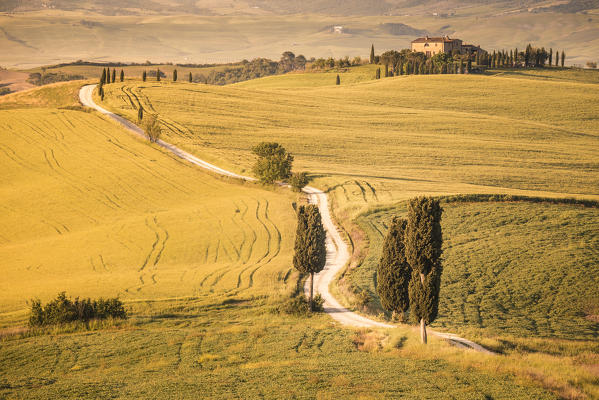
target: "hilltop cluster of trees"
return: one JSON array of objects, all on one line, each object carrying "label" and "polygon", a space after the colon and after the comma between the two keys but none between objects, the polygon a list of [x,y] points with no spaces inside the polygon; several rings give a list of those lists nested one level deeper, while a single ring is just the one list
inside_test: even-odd
[{"label": "hilltop cluster of trees", "polygon": [[448,74],[480,72],[487,68],[517,68],[555,66],[561,65],[563,67],[565,63],[565,50],[553,52],[551,48],[547,51],[544,47],[538,48],[528,44],[524,51],[516,49],[508,51],[502,50],[491,53],[475,52],[471,54],[462,54],[456,50],[451,53],[439,53],[429,57],[423,52],[415,52],[409,49],[404,49],[400,51],[393,50],[387,51],[380,55],[375,55],[373,45],[371,48],[370,63],[382,65],[376,72],[376,78],[415,74]]},{"label": "hilltop cluster of trees", "polygon": [[348,68],[352,66],[360,65],[362,64],[362,60],[359,56],[354,58],[351,61],[347,55],[346,57],[335,59],[331,57],[326,59],[323,58],[319,58],[311,61],[310,68],[314,70],[328,70],[336,68],[339,69]]}]

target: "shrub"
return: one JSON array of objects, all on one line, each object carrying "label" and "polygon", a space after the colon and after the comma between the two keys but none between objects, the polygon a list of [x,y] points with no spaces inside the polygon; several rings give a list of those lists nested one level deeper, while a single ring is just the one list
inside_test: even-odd
[{"label": "shrub", "polygon": [[157,114],[151,114],[145,118],[144,125],[144,130],[150,141],[150,142],[155,143],[159,140],[161,134],[161,130]]},{"label": "shrub", "polygon": [[299,192],[309,183],[309,179],[306,172],[300,172],[296,173],[293,173],[289,181],[289,182],[291,186],[294,191]]},{"label": "shrub", "polygon": [[58,324],[62,324],[75,321],[81,321],[86,322],[95,319],[117,318],[126,319],[127,315],[122,303],[118,298],[102,299],[96,300],[75,298],[74,301],[67,297],[65,292],[61,292],[54,300],[43,306],[38,299],[31,300],[31,311],[29,321],[29,325],[33,327]]},{"label": "shrub", "polygon": [[590,61],[586,63],[586,65],[588,68],[595,69],[597,68],[597,63],[595,62],[590,62]]},{"label": "shrub", "polygon": [[[291,315],[300,316],[307,316],[311,314],[310,306],[309,301],[302,293],[298,295],[290,298],[284,302],[279,305],[276,310],[280,313]],[[313,300],[313,306],[312,308],[313,312],[320,312],[324,311],[323,305],[325,300],[318,293]]]}]

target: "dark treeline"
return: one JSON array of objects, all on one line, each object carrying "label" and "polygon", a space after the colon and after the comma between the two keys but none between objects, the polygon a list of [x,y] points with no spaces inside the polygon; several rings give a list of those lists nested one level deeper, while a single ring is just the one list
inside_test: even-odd
[{"label": "dark treeline", "polygon": [[546,50],[544,47],[538,48],[529,44],[522,52],[517,49],[496,51],[489,53],[482,51],[469,54],[462,54],[457,51],[451,53],[439,53],[432,56],[428,56],[421,52],[416,52],[406,49],[399,51],[391,50],[375,56],[371,48],[371,63],[383,66],[383,72],[377,70],[376,78],[415,74],[459,74],[477,72],[482,72],[490,68],[539,68],[551,66],[564,66],[566,56],[564,51],[556,51],[554,54],[553,49]]},{"label": "dark treeline", "polygon": [[60,72],[54,73],[48,73],[44,72],[42,73],[30,73],[30,74],[27,80],[30,83],[37,86],[40,86],[53,83],[69,81],[76,80],[82,80],[86,78],[80,75],[72,74],[68,74]]}]

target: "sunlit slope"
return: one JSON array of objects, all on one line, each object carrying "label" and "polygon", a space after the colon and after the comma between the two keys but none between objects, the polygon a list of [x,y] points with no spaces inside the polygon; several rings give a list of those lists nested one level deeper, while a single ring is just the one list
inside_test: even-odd
[{"label": "sunlit slope", "polygon": [[[596,338],[599,330],[596,314],[599,306],[599,299],[596,289],[599,285],[599,233],[596,228],[599,223],[599,208],[576,205],[520,202],[483,201],[485,202],[443,202],[443,277],[441,287],[439,315],[433,326],[472,334],[473,331],[485,335],[505,335],[570,338]],[[375,298],[372,308],[381,311],[375,288],[377,266],[379,262],[384,236],[394,215],[406,216],[406,204],[402,203],[396,207],[376,211],[359,217],[358,222],[369,237],[370,251],[364,262],[346,275],[347,282],[357,291],[366,290]]]},{"label": "sunlit slope", "polygon": [[0,312],[23,309],[28,298],[39,297],[46,300],[62,289],[73,295],[92,296],[119,296],[124,299],[203,295],[207,293],[230,293],[265,294],[285,290],[290,273],[290,253],[294,213],[287,195],[266,191],[252,185],[232,184],[211,176],[159,149],[132,137],[116,125],[93,113],[54,109],[0,110],[0,164],[4,175],[0,187],[0,255],[3,277],[0,281]]},{"label": "sunlit slope", "polygon": [[[248,169],[252,162],[250,147],[263,140],[277,140],[295,155],[297,168],[309,171],[321,178],[316,182],[336,189],[335,196],[340,203],[388,203],[420,193],[507,192],[561,196],[583,195],[595,196],[599,185],[599,92],[596,85],[574,82],[481,76],[416,76],[391,78],[356,84],[343,84],[354,72],[341,75],[342,86],[334,86],[334,74],[327,74],[331,80],[329,86],[315,87],[325,74],[290,75],[261,79],[230,87],[218,87],[180,83],[138,83],[114,84],[107,87],[106,106],[132,119],[136,118],[138,104],[142,104],[146,112],[157,112],[165,123],[167,140],[209,159],[218,159],[229,166]],[[305,79],[304,87],[297,87],[300,79]]]}]

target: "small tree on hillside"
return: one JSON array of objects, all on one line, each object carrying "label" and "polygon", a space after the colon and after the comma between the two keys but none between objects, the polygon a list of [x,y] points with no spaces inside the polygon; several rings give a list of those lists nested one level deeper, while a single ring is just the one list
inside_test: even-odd
[{"label": "small tree on hillside", "polygon": [[116,69],[113,68],[112,73],[112,83],[115,83],[116,81]]},{"label": "small tree on hillside", "polygon": [[150,114],[144,121],[144,130],[150,141],[150,142],[155,143],[159,140],[161,133],[161,128],[158,119],[158,115],[154,114]]},{"label": "small tree on hillside", "polygon": [[120,74],[120,82],[124,82],[124,71],[125,70],[121,69]]},{"label": "small tree on hillside", "polygon": [[157,69],[156,74],[156,80],[159,81],[160,81],[160,71],[161,70]]},{"label": "small tree on hillside", "polygon": [[553,62],[553,50],[554,49],[550,48],[549,55],[549,66],[552,66]]},{"label": "small tree on hillside", "polygon": [[340,85],[340,78],[339,74],[337,74],[336,79],[336,85]]},{"label": "small tree on hillside", "polygon": [[306,274],[310,274],[310,293],[309,298],[310,308],[313,309],[314,274],[322,271],[326,263],[326,236],[320,213],[316,205],[299,206],[298,215],[298,224],[296,233],[295,250],[293,261],[294,267],[299,271]]},{"label": "small tree on hillside", "polygon": [[143,82],[146,82],[147,76],[147,72],[144,70],[142,74],[142,78]]},{"label": "small tree on hillside", "polygon": [[102,101],[104,100],[104,90],[103,85],[100,85],[99,90],[99,94]]},{"label": "small tree on hillside", "polygon": [[106,76],[106,83],[109,84],[111,83],[111,78],[110,69],[109,67],[105,70],[107,71]]},{"label": "small tree on hillside", "polygon": [[561,67],[564,67],[565,61],[565,56],[566,58],[565,51],[562,50],[561,55]]},{"label": "small tree on hillside", "polygon": [[143,107],[140,106],[138,110],[138,123],[141,123],[143,119]]},{"label": "small tree on hillside", "polygon": [[299,172],[297,173],[293,173],[290,178],[289,183],[294,191],[299,192],[309,183],[309,179],[306,172]]},{"label": "small tree on hillside", "polygon": [[374,46],[372,43],[370,53],[370,64],[373,64],[375,61],[375,57]]},{"label": "small tree on hillside", "polygon": [[274,142],[262,142],[252,148],[252,152],[259,157],[253,168],[253,172],[259,179],[262,183],[272,183],[278,180],[283,180],[289,178],[291,175],[293,156],[286,151],[282,146]]},{"label": "small tree on hillside", "polygon": [[442,268],[441,262],[442,246],[441,216],[442,210],[438,200],[425,197],[411,199],[408,205],[408,220],[405,237],[405,245],[406,259],[412,269],[412,275],[409,285],[409,294],[411,314],[416,321],[420,321],[422,343],[427,343],[426,325],[432,323],[437,316]]},{"label": "small tree on hillside", "polygon": [[102,85],[106,83],[106,69],[103,69],[102,74],[100,80],[100,85]]},{"label": "small tree on hillside", "polygon": [[411,276],[411,268],[407,262],[405,255],[405,249],[404,238],[407,225],[407,221],[398,217],[394,217],[383,245],[382,255],[377,270],[377,292],[380,298],[381,304],[385,310],[404,316],[403,315],[409,308],[409,300],[408,289]]},{"label": "small tree on hillside", "polygon": [[178,70],[174,69],[173,74],[173,82],[176,82],[177,80],[177,71]]},{"label": "small tree on hillside", "polygon": [[188,77],[189,83],[192,83],[193,81],[192,73],[190,72],[189,71],[189,75]]}]

